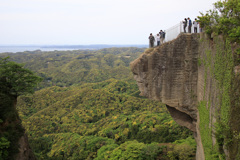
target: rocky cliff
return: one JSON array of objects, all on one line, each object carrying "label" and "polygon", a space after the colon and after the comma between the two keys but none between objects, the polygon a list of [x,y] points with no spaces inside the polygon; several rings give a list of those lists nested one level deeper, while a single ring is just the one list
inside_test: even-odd
[{"label": "rocky cliff", "polygon": [[24,128],[22,127],[20,117],[19,119],[18,113],[16,109],[16,104],[17,100],[16,97],[0,93],[0,145],[1,149],[0,154],[0,159],[9,160],[34,160],[36,159],[29,145],[27,136],[24,132]]},{"label": "rocky cliff", "polygon": [[[230,109],[226,107],[220,107],[224,98],[219,81],[216,76],[217,74],[222,75],[223,83],[230,83],[231,77],[229,82],[224,79],[231,74],[232,65],[231,67],[228,63],[222,66],[229,66],[229,75],[225,75],[225,73],[217,70],[225,70],[218,67],[223,63],[231,60],[228,59],[222,60],[220,56],[215,53],[218,51],[222,53],[226,47],[222,48],[218,46],[225,46],[222,44],[216,46],[212,40],[203,40],[208,38],[198,34],[180,34],[175,40],[165,43],[159,47],[147,49],[140,57],[131,63],[131,69],[137,82],[141,95],[165,103],[172,117],[177,123],[190,129],[194,134],[197,144],[197,148],[196,159],[200,160],[213,158],[216,150],[219,156],[227,159],[231,156],[227,153],[230,148],[223,144],[219,145],[216,141],[222,139],[215,136],[217,119],[223,119],[224,115],[220,114],[220,111],[227,115]],[[230,121],[228,119],[225,125],[228,125]],[[228,138],[223,138],[225,142],[227,139]],[[221,120],[217,122],[220,124]]]}]

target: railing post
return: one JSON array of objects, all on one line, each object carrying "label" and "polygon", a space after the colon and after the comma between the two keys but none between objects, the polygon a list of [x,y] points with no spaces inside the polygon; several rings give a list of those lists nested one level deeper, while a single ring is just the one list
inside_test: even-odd
[{"label": "railing post", "polygon": [[182,31],[182,22],[180,20],[180,34]]}]

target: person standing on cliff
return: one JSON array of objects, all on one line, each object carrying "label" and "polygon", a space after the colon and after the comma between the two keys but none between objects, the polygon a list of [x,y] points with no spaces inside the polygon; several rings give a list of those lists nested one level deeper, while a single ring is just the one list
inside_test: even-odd
[{"label": "person standing on cliff", "polygon": [[154,46],[155,39],[153,35],[152,34],[151,32],[150,35],[148,39],[149,39],[149,48],[153,48]]},{"label": "person standing on cliff", "polygon": [[198,33],[197,32],[198,23],[196,17],[194,22],[193,20],[194,32],[194,33]]},{"label": "person standing on cliff", "polygon": [[157,41],[157,46],[161,45],[160,44],[160,35],[158,33],[156,37]]},{"label": "person standing on cliff", "polygon": [[160,35],[160,44],[163,44],[165,37],[165,31],[164,33],[161,29],[159,33]]},{"label": "person standing on cliff", "polygon": [[187,18],[185,18],[183,22],[184,33],[186,33],[187,22]]},{"label": "person standing on cliff", "polygon": [[188,16],[188,32],[191,33],[192,22],[190,18]]}]

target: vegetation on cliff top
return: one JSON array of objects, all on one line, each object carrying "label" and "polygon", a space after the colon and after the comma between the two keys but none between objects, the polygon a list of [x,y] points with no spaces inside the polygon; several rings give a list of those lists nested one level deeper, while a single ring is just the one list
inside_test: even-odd
[{"label": "vegetation on cliff top", "polygon": [[[240,131],[239,123],[240,115],[239,83],[240,76],[238,72],[234,73],[234,67],[240,65],[240,48],[239,44],[240,40],[240,0],[228,0],[226,1],[219,1],[214,4],[215,9],[211,10],[199,17],[201,26],[211,39],[210,41],[205,39],[203,42],[207,42],[210,47],[206,47],[205,54],[203,60],[203,64],[205,68],[205,79],[209,76],[215,81],[216,79],[216,85],[218,89],[219,106],[215,108],[216,113],[214,113],[217,120],[215,124],[212,119],[212,118],[206,115],[212,114],[209,108],[213,102],[209,97],[209,95],[205,95],[208,100],[201,102],[199,106],[200,118],[200,126],[201,136],[205,152],[205,159],[223,159],[227,158],[232,159],[238,159],[240,156],[240,143],[239,139]],[[217,145],[213,146],[212,139],[212,134],[214,134],[217,141]],[[207,127],[210,123],[213,128]],[[205,80],[205,86],[207,85]]]},{"label": "vegetation on cliff top", "polygon": [[240,41],[240,17],[239,19],[240,13],[240,9],[239,0],[228,0],[224,1],[217,1],[214,5],[215,10],[210,10],[205,14],[201,13],[201,16],[199,16],[199,19],[201,27],[205,29],[204,30],[207,34],[211,35],[213,33],[218,35],[222,34],[229,38],[231,42],[235,42],[239,43]]},{"label": "vegetation on cliff top", "polygon": [[0,92],[4,94],[11,95],[17,97],[24,94],[29,93],[33,93],[34,89],[41,80],[41,78],[35,75],[34,74],[33,72],[28,69],[24,69],[23,65],[10,61],[9,62],[9,58],[0,58]]}]

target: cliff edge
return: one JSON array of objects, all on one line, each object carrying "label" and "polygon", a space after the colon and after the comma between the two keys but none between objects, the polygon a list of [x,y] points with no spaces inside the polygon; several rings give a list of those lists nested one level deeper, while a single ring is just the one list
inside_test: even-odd
[{"label": "cliff edge", "polygon": [[211,39],[204,34],[188,34],[181,33],[175,40],[165,43],[158,47],[148,49],[137,59],[130,64],[135,79],[137,83],[142,96],[165,103],[173,119],[179,124],[193,131],[197,144],[197,148],[196,159],[200,160],[209,159],[234,159],[240,155],[239,137],[240,129],[239,125],[235,121],[240,118],[238,113],[240,109],[238,91],[239,83],[239,76],[234,75],[233,71],[234,65],[233,53],[234,49],[229,43],[222,38],[216,37]]},{"label": "cliff edge", "polygon": [[171,115],[175,121],[179,124],[188,128],[193,131],[198,144],[197,151],[199,155],[203,155],[203,150],[201,142],[196,125],[197,119],[197,93],[198,71],[198,55],[199,41],[198,34],[182,34],[174,40],[164,44],[159,47],[147,49],[140,57],[131,63],[131,69],[134,75],[134,78],[137,82],[141,95],[152,99],[160,101],[166,105]]}]

